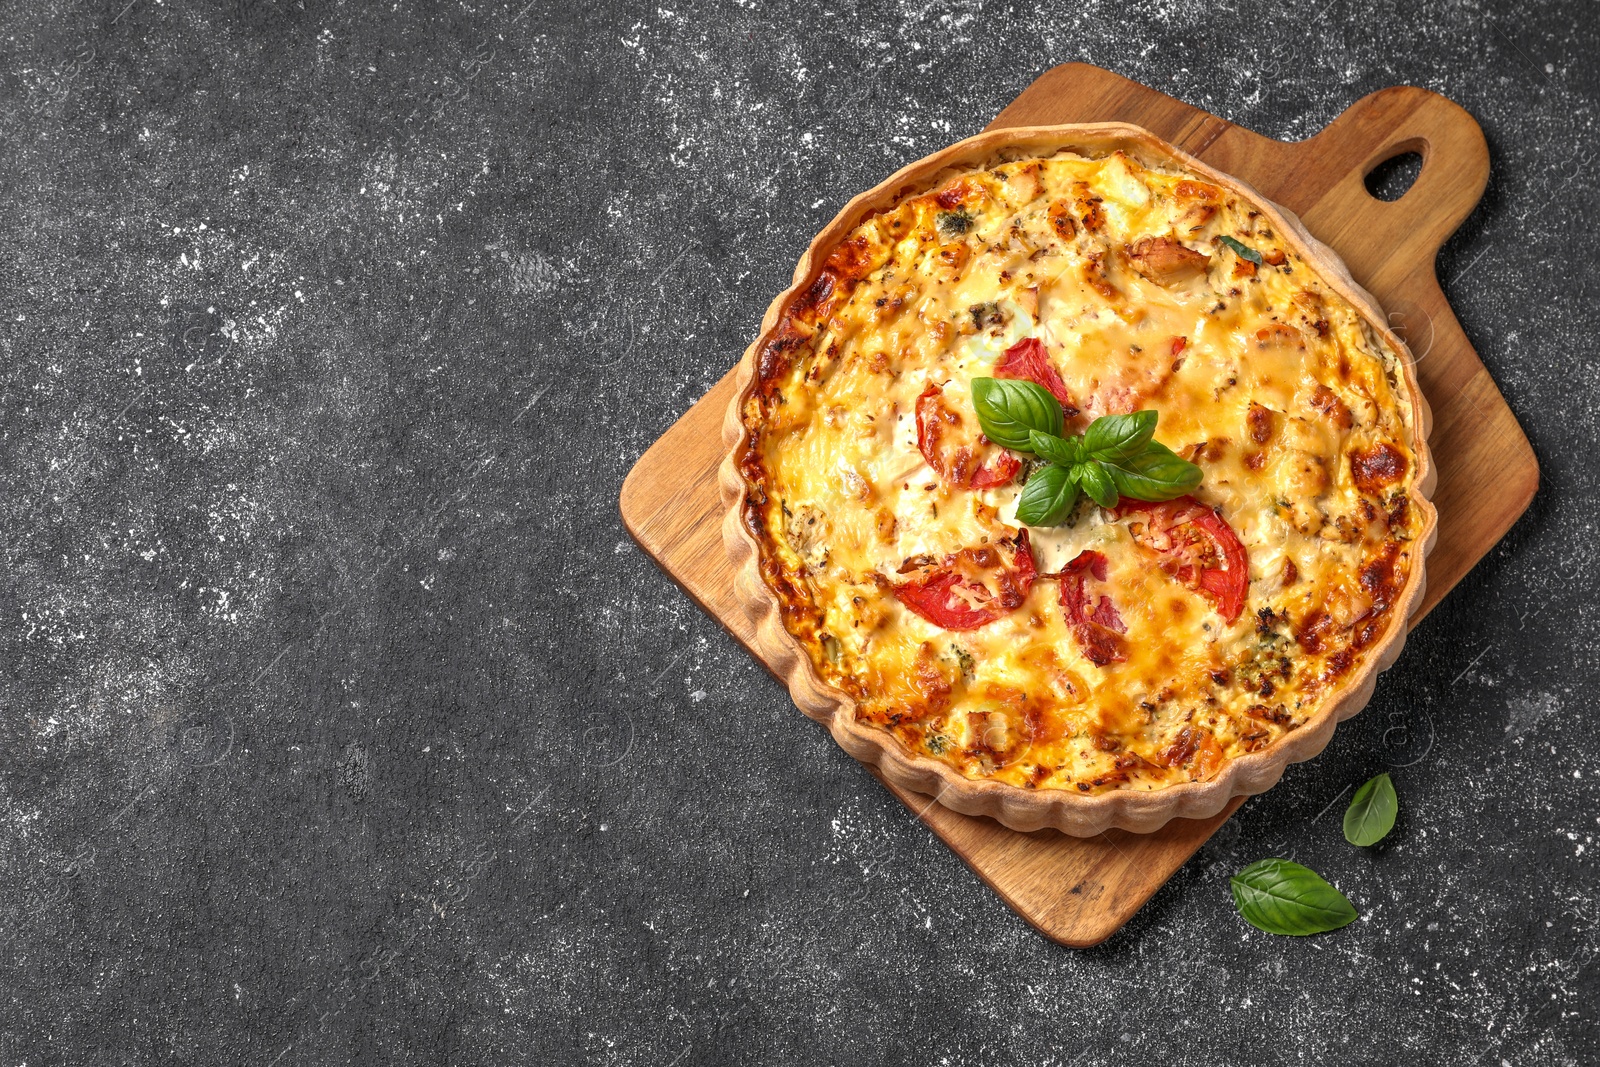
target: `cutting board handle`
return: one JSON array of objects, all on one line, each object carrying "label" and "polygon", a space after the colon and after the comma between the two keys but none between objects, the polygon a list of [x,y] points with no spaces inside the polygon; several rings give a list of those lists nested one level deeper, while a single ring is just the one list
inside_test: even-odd
[{"label": "cutting board handle", "polygon": [[[1316,208],[1318,218],[1337,218],[1337,230],[1349,233],[1385,233],[1413,247],[1431,243],[1435,249],[1461,224],[1481,198],[1490,171],[1487,143],[1477,122],[1465,109],[1440,95],[1414,86],[1397,86],[1377,91],[1355,102],[1321,132],[1294,148],[1324,162],[1336,161],[1343,174]],[[1404,194],[1394,201],[1382,201],[1368,192],[1364,180],[1377,166],[1408,151],[1420,154],[1423,161],[1419,174]],[[1358,275],[1373,276],[1383,263],[1350,263]],[[1378,242],[1338,241],[1335,233],[1335,244],[1373,246]]]}]

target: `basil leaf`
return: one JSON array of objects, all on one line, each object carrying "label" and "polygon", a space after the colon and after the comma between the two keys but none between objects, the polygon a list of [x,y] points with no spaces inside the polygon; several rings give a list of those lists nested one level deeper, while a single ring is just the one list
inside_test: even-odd
[{"label": "basil leaf", "polygon": [[1260,252],[1227,235],[1222,235],[1220,239],[1222,243],[1235,252],[1238,256],[1259,266],[1263,263],[1263,257]]},{"label": "basil leaf", "polygon": [[1100,506],[1108,509],[1116,507],[1119,501],[1119,495],[1111,476],[1101,462],[1089,460],[1072,467],[1070,472],[1074,481]]},{"label": "basil leaf", "polygon": [[1231,892],[1238,911],[1248,923],[1268,933],[1302,936],[1338,929],[1355,920],[1359,916],[1347,899],[1312,870],[1289,860],[1270,858],[1251,864],[1230,879]]},{"label": "basil leaf", "polygon": [[1004,447],[1025,451],[1030,449],[1029,431],[1033,430],[1059,437],[1063,426],[1063,413],[1059,401],[1044,388],[1030,381],[980,377],[972,379],[972,398],[982,431],[991,441]]},{"label": "basil leaf", "polygon": [[1080,439],[1075,436],[1064,438],[1042,433],[1038,431],[1030,431],[1030,450],[1036,455],[1059,465],[1068,466],[1082,461]]},{"label": "basil leaf", "polygon": [[1019,522],[1035,527],[1060,525],[1070,514],[1078,498],[1078,487],[1071,478],[1066,468],[1052,464],[1037,471],[1027,482],[1020,497],[1016,514]]},{"label": "basil leaf", "polygon": [[1144,501],[1165,501],[1184,495],[1196,487],[1202,479],[1202,471],[1198,466],[1183,459],[1159,442],[1149,441],[1138,455],[1121,459],[1102,459],[1102,464],[1120,495]]},{"label": "basil leaf", "polygon": [[1138,454],[1152,438],[1158,419],[1158,413],[1153,410],[1142,410],[1131,414],[1109,415],[1095,419],[1083,436],[1083,449],[1090,456],[1101,459]]},{"label": "basil leaf", "polygon": [[1363,784],[1357,791],[1343,819],[1343,834],[1349,843],[1359,846],[1370,846],[1380,841],[1390,833],[1395,823],[1398,810],[1397,796],[1390,775],[1382,773]]}]

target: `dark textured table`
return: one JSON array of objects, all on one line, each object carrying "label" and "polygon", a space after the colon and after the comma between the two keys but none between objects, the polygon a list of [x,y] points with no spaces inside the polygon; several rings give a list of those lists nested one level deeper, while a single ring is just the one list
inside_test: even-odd
[{"label": "dark textured table", "polygon": [[[1598,1061],[1600,747],[1584,723],[1600,673],[1597,284],[1600,11],[1588,0],[1541,4],[1319,0],[1038,5],[604,5],[57,0],[6,5],[0,49],[0,465],[4,482],[0,745],[0,1062],[8,1064],[1025,1063],[1587,1064]],[[1043,69],[1074,58],[1106,66],[1274,137],[1308,136],[1364,92],[1406,81],[1448,94],[1480,118],[1495,156],[1489,195],[1440,259],[1446,292],[1540,453],[1546,482],[1530,513],[1420,629],[1368,710],[1273,792],[1255,800],[1104,947],[1077,953],[1043,940],[994,897],[631,545],[615,512],[622,475],[647,445],[732,364],[808,238],[855,190],[981,126]],[[1245,926],[1229,902],[1227,875],[1268,854],[1313,864],[1358,904],[1360,923],[1316,940],[1273,938]],[[1387,767],[1403,798],[1396,834],[1370,852],[1345,845],[1337,824],[1351,785]]]}]

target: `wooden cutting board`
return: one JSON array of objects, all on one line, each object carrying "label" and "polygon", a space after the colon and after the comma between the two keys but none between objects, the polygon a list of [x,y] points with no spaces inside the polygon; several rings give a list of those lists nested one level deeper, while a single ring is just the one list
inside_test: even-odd
[{"label": "wooden cutting board", "polygon": [[[1437,282],[1434,266],[1439,247],[1473,209],[1486,186],[1489,164],[1486,142],[1471,115],[1442,96],[1414,87],[1394,87],[1365,96],[1309,140],[1291,144],[1274,141],[1098,67],[1073,63],[1046,71],[987,128],[1117,120],[1143,126],[1299,214],[1311,232],[1341,254],[1358,282],[1374,294],[1417,356],[1419,377],[1435,416],[1430,441],[1438,468],[1439,539],[1428,563],[1428,589],[1413,625],[1455,585],[1526,509],[1538,485],[1538,464],[1520,426],[1460,328]],[[1071,947],[1093,946],[1120,928],[1243,802],[1206,821],[1178,820],[1148,836],[1116,831],[1081,840],[1048,830],[1024,835],[985,818],[969,817],[884,783],[1011,906],[1045,935]],[[640,458],[623,485],[620,509],[629,532],[696,602],[750,649],[751,627],[735,600],[721,538],[717,469],[722,457],[721,421],[733,389],[731,371]],[[1393,203],[1373,198],[1363,180],[1376,166],[1408,151],[1422,154],[1423,167],[1409,190]],[[797,712],[794,729],[812,729]]]}]

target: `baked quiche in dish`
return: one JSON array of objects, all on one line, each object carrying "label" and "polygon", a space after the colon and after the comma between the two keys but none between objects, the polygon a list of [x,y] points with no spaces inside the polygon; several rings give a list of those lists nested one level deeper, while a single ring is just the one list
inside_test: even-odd
[{"label": "baked quiche in dish", "polygon": [[744,358],[725,425],[724,536],[761,654],[785,677],[794,699],[849,751],[899,784],[1018,829],[1153,831],[1173,817],[1205,817],[1276,782],[1289,762],[1310,758],[1370,697],[1376,675],[1399,655],[1435,530],[1427,412],[1405,346],[1333,253],[1256,192],[1134,126],[1098,124],[1001,130],[962,142],[902,171],[850,203],[810,247]]}]

